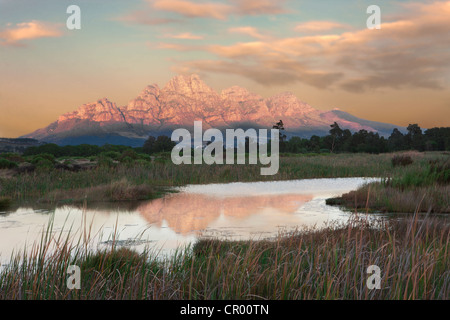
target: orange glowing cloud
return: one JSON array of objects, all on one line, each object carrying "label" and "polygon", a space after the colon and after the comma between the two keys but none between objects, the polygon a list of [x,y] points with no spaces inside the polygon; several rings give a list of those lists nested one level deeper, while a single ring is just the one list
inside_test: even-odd
[{"label": "orange glowing cloud", "polygon": [[190,1],[184,0],[155,0],[151,1],[154,8],[163,11],[174,12],[187,17],[208,17],[217,19],[222,20],[226,19],[228,13],[230,13],[232,8],[228,5],[217,3],[208,2],[202,3],[195,3]]},{"label": "orange glowing cloud", "polygon": [[247,35],[254,38],[261,39],[266,38],[266,36],[260,33],[257,28],[248,26],[244,27],[240,27],[230,28],[229,27],[228,32],[233,33],[235,33]]},{"label": "orange glowing cloud", "polygon": [[[262,37],[254,27],[236,28],[232,31],[252,35],[259,41],[240,42],[229,45],[211,45],[204,47],[207,51],[217,56],[220,60],[184,61],[182,68],[192,73],[215,72],[240,75],[265,85],[283,85],[297,82],[306,83],[322,89],[331,85],[352,92],[360,92],[381,88],[424,88],[438,90],[444,88],[449,69],[450,52],[447,47],[450,42],[450,1],[439,1],[425,4],[406,4],[402,13],[383,22],[381,30],[359,29],[336,34],[321,34],[273,39]],[[297,30],[324,30],[339,26],[334,22],[321,21],[305,23],[297,26]]]},{"label": "orange glowing cloud", "polygon": [[185,32],[185,33],[176,34],[172,34],[164,35],[163,38],[177,39],[186,40],[200,40],[204,39],[204,36],[198,35],[193,34],[189,32]]},{"label": "orange glowing cloud", "polygon": [[146,0],[151,4],[152,8],[161,11],[176,13],[189,18],[211,18],[221,20],[226,20],[229,15],[241,15],[239,16],[252,15],[279,14],[288,12],[283,7],[284,1],[262,0],[230,0],[229,4],[213,2],[200,2],[200,3],[187,0]]},{"label": "orange glowing cloud", "polygon": [[28,40],[41,38],[54,37],[59,37],[63,34],[60,30],[60,26],[58,25],[32,20],[34,21],[16,24],[13,28],[9,25],[5,30],[0,31],[0,39],[2,40],[2,44],[7,45],[17,45],[20,41],[24,40]]},{"label": "orange glowing cloud", "polygon": [[295,31],[302,32],[313,32],[328,31],[334,29],[345,29],[350,28],[350,26],[345,24],[329,21],[310,21],[308,22],[300,23],[295,27]]}]

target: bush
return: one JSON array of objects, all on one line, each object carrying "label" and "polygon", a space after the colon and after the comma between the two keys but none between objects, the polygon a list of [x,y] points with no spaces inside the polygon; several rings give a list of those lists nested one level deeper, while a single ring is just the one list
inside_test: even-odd
[{"label": "bush", "polygon": [[9,169],[16,168],[18,166],[17,163],[4,159],[0,159],[0,169]]},{"label": "bush", "polygon": [[41,169],[53,169],[54,167],[54,163],[48,159],[40,158],[36,163],[32,163],[36,165],[36,168]]},{"label": "bush", "polygon": [[412,164],[413,162],[412,158],[410,156],[404,155],[395,155],[391,160],[392,164],[394,167],[399,166],[407,166]]},{"label": "bush", "polygon": [[125,150],[119,158],[118,160],[121,162],[125,162],[130,161],[127,159],[135,160],[139,158],[139,155],[133,150]]},{"label": "bush", "polygon": [[134,160],[130,157],[126,156],[128,157],[122,157],[120,160],[121,163],[126,164],[133,164],[134,162]]},{"label": "bush", "polygon": [[2,153],[4,154],[0,154],[0,159],[4,159],[8,160],[12,162],[19,163],[25,162],[25,161],[22,156],[16,153]]},{"label": "bush", "polygon": [[152,161],[152,157],[150,155],[146,154],[139,154],[139,159],[137,160],[140,160],[150,162]]},{"label": "bush", "polygon": [[45,153],[43,153],[35,156],[31,159],[31,163],[36,165],[43,160],[46,160],[52,163],[53,164],[56,162],[55,157],[51,154]]},{"label": "bush", "polygon": [[120,156],[121,158],[121,153],[114,151],[106,151],[108,152],[104,152],[100,153],[99,157],[106,157],[110,158],[114,160],[119,160]]},{"label": "bush", "polygon": [[102,167],[106,167],[110,168],[114,166],[114,163],[112,159],[103,155],[98,157],[97,162],[98,166]]}]

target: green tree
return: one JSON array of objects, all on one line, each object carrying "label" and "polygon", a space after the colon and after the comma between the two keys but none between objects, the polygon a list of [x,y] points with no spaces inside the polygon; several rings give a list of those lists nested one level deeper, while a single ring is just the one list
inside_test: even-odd
[{"label": "green tree", "polygon": [[344,133],[342,129],[339,126],[337,122],[334,122],[334,124],[330,125],[331,128],[329,132],[330,132],[331,139],[327,139],[329,140],[330,147],[330,152],[333,153],[342,140],[343,135]]},{"label": "green tree", "polygon": [[151,154],[159,152],[166,152],[171,151],[176,144],[176,143],[172,141],[170,137],[166,136],[162,135],[164,136],[158,136],[155,140],[155,137],[151,136],[150,136],[144,144],[143,149],[145,153]]},{"label": "green tree", "polygon": [[396,128],[395,127],[392,133],[388,139],[388,143],[390,151],[397,151],[404,150],[406,147],[406,142],[403,134]]},{"label": "green tree", "polygon": [[406,136],[406,141],[408,145],[409,149],[415,149],[413,150],[423,151],[424,149],[424,141],[422,131],[418,124],[410,124],[407,128],[408,132]]}]

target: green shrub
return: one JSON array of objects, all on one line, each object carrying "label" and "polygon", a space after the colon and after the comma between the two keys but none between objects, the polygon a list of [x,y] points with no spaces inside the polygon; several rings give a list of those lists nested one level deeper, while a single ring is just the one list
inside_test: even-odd
[{"label": "green shrub", "polygon": [[17,163],[4,159],[0,159],[0,169],[10,169],[18,167]]},{"label": "green shrub", "polygon": [[20,154],[14,153],[2,153],[4,154],[0,154],[0,159],[4,159],[8,160],[12,162],[19,163],[25,162],[25,160]]},{"label": "green shrub", "polygon": [[141,160],[150,162],[152,161],[152,157],[150,155],[144,154],[139,154],[139,159],[137,160]]},{"label": "green shrub", "polygon": [[132,158],[127,156],[128,157],[122,157],[120,160],[121,163],[127,164],[131,164],[135,161]]},{"label": "green shrub", "polygon": [[56,161],[54,156],[50,154],[43,153],[35,156],[31,159],[31,163],[36,165],[43,160],[46,160],[54,164]]},{"label": "green shrub", "polygon": [[106,151],[108,152],[103,152],[99,154],[99,157],[106,157],[110,158],[114,160],[119,160],[121,156],[121,153],[114,151]]},{"label": "green shrub", "polygon": [[133,160],[135,160],[139,158],[139,155],[133,150],[125,150],[119,158],[118,160],[121,162],[126,162],[129,160],[126,158],[129,158]]},{"label": "green shrub", "polygon": [[47,159],[42,158],[40,159],[36,163],[32,163],[35,164],[37,169],[53,169],[54,167],[54,163],[51,161]]},{"label": "green shrub", "polygon": [[97,163],[99,167],[106,167],[110,168],[114,166],[114,163],[112,159],[103,155],[97,158]]}]

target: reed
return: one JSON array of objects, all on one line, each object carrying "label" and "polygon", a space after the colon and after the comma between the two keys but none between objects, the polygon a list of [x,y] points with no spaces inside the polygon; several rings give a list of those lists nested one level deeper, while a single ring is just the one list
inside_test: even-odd
[{"label": "reed", "polygon": [[[410,218],[398,220],[371,220],[355,217],[346,224],[331,223],[323,229],[309,228],[281,234],[273,239],[241,241],[229,241],[217,239],[202,239],[190,247],[181,249],[170,257],[158,258],[156,253],[149,250],[139,253],[113,245],[110,250],[93,251],[72,236],[58,236],[48,227],[41,241],[30,253],[12,257],[12,262],[0,272],[0,299],[7,299],[198,299],[273,299],[277,300],[312,299],[438,299],[447,300],[450,296],[450,226],[447,220],[430,217],[421,218],[417,214]],[[81,270],[81,290],[69,290],[66,285],[67,267],[72,264],[79,265]],[[381,271],[381,288],[372,290],[367,287],[368,276],[367,269],[370,265],[377,265]]]},{"label": "reed", "polygon": [[438,159],[445,156],[438,153],[412,155],[414,163],[407,167],[392,167],[391,162],[392,154],[371,155],[367,154],[347,154],[290,156],[280,158],[280,171],[274,176],[260,176],[260,165],[174,165],[169,159],[161,158],[151,162],[140,160],[130,163],[119,164],[112,166],[99,166],[90,170],[75,172],[53,169],[37,170],[32,173],[24,173],[5,178],[0,178],[0,197],[8,197],[17,202],[48,202],[52,203],[65,202],[80,202],[87,198],[89,202],[97,199],[101,201],[114,200],[114,196],[108,196],[107,190],[117,184],[131,191],[122,193],[125,197],[118,197],[122,200],[139,200],[156,197],[164,193],[164,187],[179,186],[193,184],[286,180],[318,178],[359,177],[393,177],[400,176],[407,172],[419,171],[429,160]]},{"label": "reed", "polygon": [[342,206],[352,211],[362,209],[369,208],[373,211],[380,212],[403,213],[412,213],[416,211],[427,213],[450,213],[450,161],[448,158],[432,159],[434,160],[427,159],[418,164],[418,166],[408,168],[401,171],[397,172],[395,176],[383,179],[382,182],[374,182],[336,198],[328,199],[326,204]]}]

